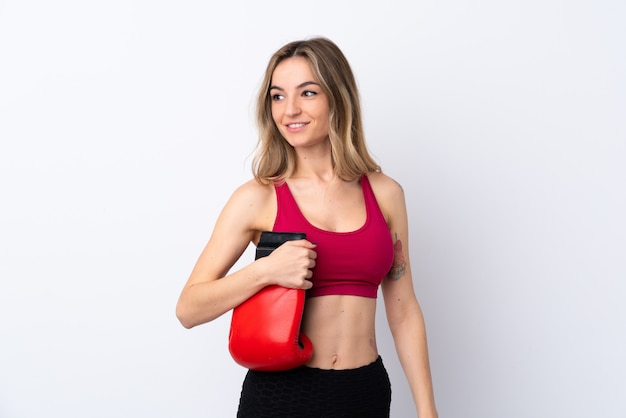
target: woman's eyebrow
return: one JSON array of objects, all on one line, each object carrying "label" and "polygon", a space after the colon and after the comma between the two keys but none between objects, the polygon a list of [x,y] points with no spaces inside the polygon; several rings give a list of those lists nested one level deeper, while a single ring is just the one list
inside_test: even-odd
[{"label": "woman's eyebrow", "polygon": [[[299,89],[310,85],[314,85],[318,86],[320,85],[316,82],[312,81],[306,81],[295,87]],[[268,90],[272,90],[275,89],[280,91],[284,91],[284,89],[278,86],[274,85],[271,85]]]}]

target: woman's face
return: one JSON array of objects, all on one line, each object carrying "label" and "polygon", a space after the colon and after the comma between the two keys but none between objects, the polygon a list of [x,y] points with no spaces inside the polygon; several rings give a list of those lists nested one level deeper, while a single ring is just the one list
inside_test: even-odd
[{"label": "woman's face", "polygon": [[315,146],[328,141],[329,123],[329,105],[328,98],[318,83],[307,60],[301,57],[284,59],[275,69],[273,73],[269,91],[271,102],[271,108],[273,120],[283,136],[294,148]]}]

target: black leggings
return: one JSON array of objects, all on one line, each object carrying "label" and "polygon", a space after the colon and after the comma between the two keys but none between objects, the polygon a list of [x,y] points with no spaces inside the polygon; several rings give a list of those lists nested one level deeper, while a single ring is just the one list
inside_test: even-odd
[{"label": "black leggings", "polygon": [[359,368],[346,370],[327,370],[304,367],[282,372],[266,372],[248,371],[243,384],[237,418],[361,418],[365,417],[378,418],[388,418],[390,412],[391,392],[390,379],[380,357],[375,362]]}]

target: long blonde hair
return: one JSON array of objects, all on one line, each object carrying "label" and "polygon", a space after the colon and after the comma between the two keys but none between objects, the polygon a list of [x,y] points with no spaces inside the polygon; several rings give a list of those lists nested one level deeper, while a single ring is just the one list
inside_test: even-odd
[{"label": "long blonde hair", "polygon": [[371,156],[366,146],[363,128],[359,92],[351,67],[341,50],[329,39],[320,37],[290,42],[281,48],[270,58],[257,98],[256,118],[259,135],[256,151],[252,166],[253,175],[261,184],[286,178],[294,173],[296,161],[294,149],[281,135],[272,117],[269,89],[274,71],[278,64],[287,58],[302,57],[308,61],[316,78],[329,100],[329,133],[332,163],[336,176],[344,180],[354,180],[367,173],[381,171],[380,167]]}]

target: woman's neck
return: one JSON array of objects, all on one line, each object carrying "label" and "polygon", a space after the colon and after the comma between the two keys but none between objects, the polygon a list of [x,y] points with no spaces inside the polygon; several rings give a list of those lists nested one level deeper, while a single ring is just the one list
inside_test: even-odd
[{"label": "woman's neck", "polygon": [[330,182],[336,177],[332,163],[332,159],[330,149],[326,151],[318,152],[308,152],[301,150],[296,150],[297,157],[295,170],[290,178],[295,179],[306,179],[323,182],[324,183]]}]

